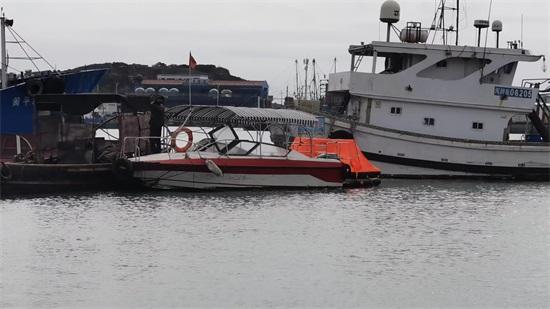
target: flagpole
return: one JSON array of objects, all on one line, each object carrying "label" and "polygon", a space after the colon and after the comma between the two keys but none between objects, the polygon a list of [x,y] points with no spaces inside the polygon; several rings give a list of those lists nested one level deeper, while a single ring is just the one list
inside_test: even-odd
[{"label": "flagpole", "polygon": [[[189,98],[189,105],[192,105],[191,98],[192,94],[191,93],[191,63],[189,63],[188,66],[188,76]],[[190,59],[191,57],[191,52],[190,54]]]}]

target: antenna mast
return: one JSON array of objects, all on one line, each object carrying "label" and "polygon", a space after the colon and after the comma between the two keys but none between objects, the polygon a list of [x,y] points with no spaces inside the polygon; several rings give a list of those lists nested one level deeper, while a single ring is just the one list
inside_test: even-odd
[{"label": "antenna mast", "polygon": [[[432,41],[434,41],[438,31],[442,31],[442,43],[446,45],[449,40],[448,32],[456,32],[455,43],[458,46],[459,26],[459,4],[460,6],[459,0],[456,1],[456,7],[447,7],[445,4],[447,0],[440,0],[439,5],[434,16],[430,30],[435,31]],[[445,24],[445,11],[447,10],[456,11],[456,25],[451,25],[447,28]]]},{"label": "antenna mast", "polygon": [[304,97],[303,99],[307,100],[308,92],[308,70],[309,60],[307,57],[305,60],[304,58],[305,70],[305,77],[304,82],[305,80],[304,91]]},{"label": "antenna mast", "polygon": [[441,12],[440,21],[441,28],[443,29],[442,34],[442,38],[444,46],[445,45],[447,44],[446,38],[445,21],[445,13],[444,15],[445,7],[445,0],[442,0]]},{"label": "antenna mast", "polygon": [[[10,59],[21,60],[29,60],[40,74],[40,69],[34,60],[43,60],[52,70],[56,69],[37,51],[20,35],[13,29],[14,20],[6,18],[2,7],[0,13],[0,45],[1,53],[0,57],[1,67],[0,65],[1,73],[1,84],[0,89],[7,88],[8,86],[7,73]],[[10,57],[7,53],[6,43],[18,44],[25,56],[17,57]],[[13,41],[6,41],[6,30],[10,33],[13,38]],[[31,57],[30,51],[29,53],[23,45],[24,44],[36,55]],[[17,70],[13,66],[12,69]]]},{"label": "antenna mast", "polygon": [[458,46],[459,34],[459,13],[460,11],[459,0],[456,0],[456,34],[455,38],[456,40],[455,45]]},{"label": "antenna mast", "polygon": [[313,99],[317,100],[318,98],[318,89],[317,82],[316,67],[316,63],[314,58],[313,61],[313,85],[314,89],[313,93],[314,97]]},{"label": "antenna mast", "polygon": [[521,38],[520,42],[520,46],[523,50],[523,14],[521,14],[521,34],[520,38]]},{"label": "antenna mast", "polygon": [[8,88],[7,87],[7,71],[8,63],[6,53],[6,41],[5,30],[7,23],[8,25],[8,21],[12,24],[13,24],[13,20],[9,20],[6,19],[2,8],[2,12],[0,18],[1,46],[1,81],[2,84],[0,89]]}]

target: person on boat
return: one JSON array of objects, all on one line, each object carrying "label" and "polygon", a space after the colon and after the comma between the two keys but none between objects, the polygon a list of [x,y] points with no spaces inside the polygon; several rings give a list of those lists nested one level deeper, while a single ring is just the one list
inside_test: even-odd
[{"label": "person on boat", "polygon": [[161,142],[162,128],[164,124],[164,96],[154,96],[152,100],[150,108],[151,113],[150,122],[150,136],[153,136],[150,139],[151,153],[161,153]]}]

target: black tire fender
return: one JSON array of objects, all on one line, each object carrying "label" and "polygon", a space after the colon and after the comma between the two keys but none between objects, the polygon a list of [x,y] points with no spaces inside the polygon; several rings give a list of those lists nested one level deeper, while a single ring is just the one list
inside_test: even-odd
[{"label": "black tire fender", "polygon": [[44,85],[42,81],[38,79],[31,79],[26,82],[26,86],[27,94],[32,97],[42,94],[44,89]]},{"label": "black tire fender", "polygon": [[8,165],[3,162],[1,162],[0,172],[0,176],[2,180],[8,180],[12,178],[12,174],[11,169]]},{"label": "black tire fender", "polygon": [[133,175],[134,170],[133,163],[129,160],[125,158],[117,158],[113,163],[113,171],[116,176],[124,178],[131,178]]}]

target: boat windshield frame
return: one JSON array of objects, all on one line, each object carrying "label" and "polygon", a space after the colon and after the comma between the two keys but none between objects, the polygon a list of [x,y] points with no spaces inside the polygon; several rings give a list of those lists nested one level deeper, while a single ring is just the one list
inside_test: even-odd
[{"label": "boat windshield frame", "polygon": [[[282,125],[278,123],[274,123],[269,125],[258,124],[249,126],[242,130],[248,134],[249,139],[241,137],[232,125],[226,124],[215,127],[208,131],[202,126],[197,128],[204,134],[208,136],[192,145],[191,152],[215,152],[221,155],[230,156],[248,156],[257,151],[259,156],[276,156],[285,157],[292,151],[291,146],[294,138],[298,136],[313,139],[314,132],[309,127],[294,125]],[[221,138],[215,134],[224,129],[228,129],[232,135],[228,138]],[[235,153],[231,153],[237,146],[245,143],[253,144],[247,149],[242,147],[243,152]],[[269,138],[271,142],[266,142],[266,133],[270,134]],[[182,124],[177,131],[186,126]],[[252,135],[255,131],[256,136]],[[266,155],[266,152],[272,154]],[[179,140],[176,135],[176,140]]]}]

